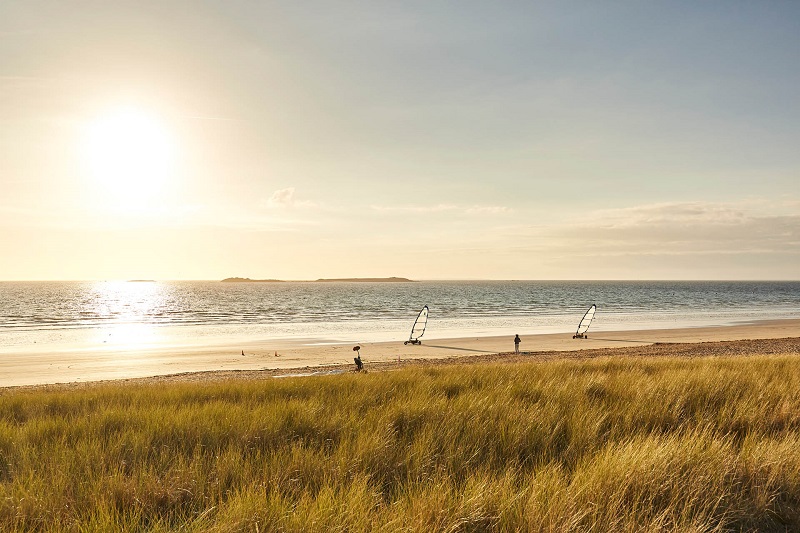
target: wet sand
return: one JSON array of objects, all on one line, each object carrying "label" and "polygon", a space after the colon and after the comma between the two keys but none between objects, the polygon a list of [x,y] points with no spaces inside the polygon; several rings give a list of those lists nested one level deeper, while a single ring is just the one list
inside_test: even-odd
[{"label": "wet sand", "polygon": [[[0,360],[0,387],[11,387],[65,383],[73,384],[111,380],[188,381],[231,379],[254,379],[279,375],[307,374],[348,371],[353,367],[353,344],[329,344],[321,339],[285,339],[244,343],[240,345],[210,345],[199,348],[155,348],[136,350],[125,349],[47,353],[5,353]],[[757,322],[731,326],[623,331],[589,331],[589,339],[572,339],[572,333],[522,336],[521,356],[513,356],[513,334],[500,337],[470,337],[443,339],[423,339],[423,345],[404,345],[402,341],[362,344],[360,352],[368,372],[416,364],[459,364],[483,361],[594,357],[606,355],[716,355],[758,353],[800,353],[800,319]],[[756,343],[733,341],[772,339]]]}]

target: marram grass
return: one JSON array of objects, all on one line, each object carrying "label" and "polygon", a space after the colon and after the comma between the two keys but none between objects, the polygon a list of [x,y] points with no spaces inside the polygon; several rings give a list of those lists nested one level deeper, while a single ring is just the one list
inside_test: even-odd
[{"label": "marram grass", "polygon": [[229,383],[156,385],[102,385],[69,391],[4,391],[0,397],[0,531],[328,531],[800,531],[800,363],[789,356],[717,359],[622,359],[412,369],[383,373]]}]

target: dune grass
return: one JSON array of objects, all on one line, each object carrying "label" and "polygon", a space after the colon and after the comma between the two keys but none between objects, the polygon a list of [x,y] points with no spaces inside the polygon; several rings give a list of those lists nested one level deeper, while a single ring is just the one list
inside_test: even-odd
[{"label": "dune grass", "polygon": [[618,359],[412,369],[383,373],[228,383],[157,385],[100,385],[72,391],[6,391],[0,395],[0,531],[633,531],[773,531],[800,530],[800,363],[788,356],[719,359]]}]

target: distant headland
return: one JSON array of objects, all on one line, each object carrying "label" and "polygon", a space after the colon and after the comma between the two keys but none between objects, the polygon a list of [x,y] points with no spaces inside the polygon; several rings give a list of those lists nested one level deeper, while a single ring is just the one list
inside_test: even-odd
[{"label": "distant headland", "polygon": [[406,278],[396,277],[389,277],[387,278],[343,278],[325,279],[321,279],[315,280],[318,282],[391,282],[412,282],[414,281]]},{"label": "distant headland", "polygon": [[232,277],[230,278],[226,278],[220,281],[225,282],[252,282],[265,283],[263,282],[270,283],[275,282],[279,283],[284,280],[270,279],[254,279],[238,277]]},{"label": "distant headland", "polygon": [[[305,281],[326,282],[372,282],[385,283],[408,282],[415,282],[407,278],[397,277],[388,277],[386,278],[323,278],[315,280],[307,280]],[[254,279],[238,277],[233,277],[220,280],[223,282],[235,282],[239,283],[250,282],[257,282],[261,283],[266,282],[280,283],[286,280],[268,279]]]}]

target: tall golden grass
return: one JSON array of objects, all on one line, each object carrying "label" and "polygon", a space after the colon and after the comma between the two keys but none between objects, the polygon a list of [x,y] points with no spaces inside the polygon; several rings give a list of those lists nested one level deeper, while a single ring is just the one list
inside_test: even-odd
[{"label": "tall golden grass", "polygon": [[800,531],[800,364],[790,356],[721,359],[624,359],[410,369],[397,372],[228,383],[156,385],[100,385],[72,391],[4,391],[0,397],[0,531],[623,531]]}]

